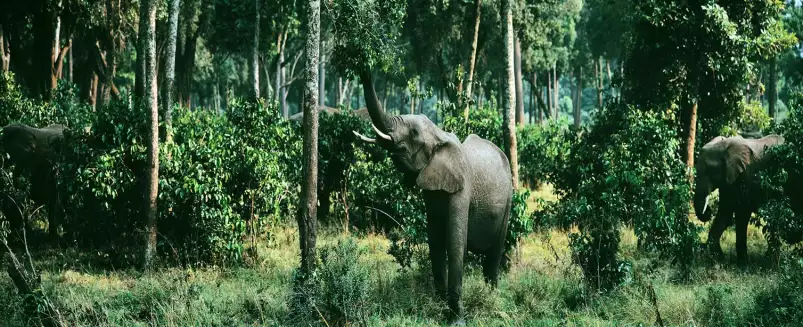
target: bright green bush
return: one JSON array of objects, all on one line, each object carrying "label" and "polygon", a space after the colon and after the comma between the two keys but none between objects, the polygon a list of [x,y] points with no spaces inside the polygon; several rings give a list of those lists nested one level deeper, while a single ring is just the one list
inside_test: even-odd
[{"label": "bright green bush", "polygon": [[539,187],[542,182],[551,182],[554,178],[560,163],[565,161],[572,155],[572,146],[577,140],[577,134],[565,119],[557,121],[549,120],[545,125],[526,125],[517,129],[517,145],[520,180],[533,188]]},{"label": "bright green bush", "polygon": [[360,258],[366,253],[366,249],[359,246],[352,237],[344,240],[339,240],[337,244],[323,247],[319,251],[320,261],[313,277],[304,279],[295,276],[295,291],[290,295],[289,300],[290,315],[294,325],[320,324],[321,317],[331,326],[361,325],[365,323],[368,317],[373,313],[374,304],[370,300],[372,285],[370,279],[370,272],[367,266],[360,262]]},{"label": "bright green bush", "polygon": [[767,203],[759,209],[759,214],[765,221],[764,230],[770,237],[785,241],[791,244],[798,243],[803,237],[803,193],[803,109],[803,94],[797,94],[790,102],[790,109],[788,117],[768,132],[777,133],[784,137],[784,143],[769,149],[766,154],[766,168],[760,174],[762,192],[767,195]]},{"label": "bright green bush", "polygon": [[614,104],[601,110],[590,129],[584,131],[578,143],[573,146],[572,154],[565,161],[559,162],[554,178],[555,189],[564,199],[546,211],[557,216],[550,218],[562,224],[576,223],[581,231],[570,236],[574,261],[582,268],[586,280],[593,288],[605,290],[613,288],[624,278],[628,265],[618,258],[619,228],[625,224],[633,226],[642,246],[658,251],[683,267],[688,267],[697,243],[696,229],[687,218],[690,188],[685,172],[685,167],[678,157],[678,140],[673,115],[663,112],[641,111],[631,107]]},{"label": "bright green bush", "polygon": [[[299,173],[293,161],[300,157],[300,140],[291,124],[280,119],[276,105],[255,104],[235,100],[229,105],[230,115],[222,115],[208,111],[177,110],[174,114],[174,143],[160,145],[160,174],[159,211],[160,251],[172,262],[191,264],[241,262],[248,241],[270,237],[271,227],[292,216],[297,201]],[[70,235],[84,245],[106,249],[115,254],[129,252],[140,242],[141,214],[147,144],[144,111],[136,108],[129,108],[123,103],[115,102],[98,112],[91,130],[75,132],[67,140],[67,156],[61,170],[61,186],[68,199],[66,203]]]},{"label": "bright green bush", "polygon": [[798,326],[803,318],[803,278],[803,259],[798,258],[794,258],[782,264],[782,272],[780,280],[774,283],[767,289],[755,295],[755,308],[752,316],[749,320],[752,325],[777,326]]}]

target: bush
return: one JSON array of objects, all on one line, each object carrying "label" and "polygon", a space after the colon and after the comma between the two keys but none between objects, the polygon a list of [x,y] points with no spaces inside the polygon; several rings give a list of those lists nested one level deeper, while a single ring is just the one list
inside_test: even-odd
[{"label": "bush", "polygon": [[565,199],[546,210],[558,216],[549,219],[567,225],[575,222],[581,231],[571,235],[571,246],[575,263],[581,267],[586,280],[595,289],[608,290],[616,286],[623,278],[629,265],[618,260],[619,228],[624,224],[632,225],[643,247],[659,251],[687,269],[693,257],[691,252],[697,248],[697,229],[687,219],[690,188],[685,172],[685,167],[678,157],[678,144],[673,115],[668,112],[641,111],[631,107],[614,104],[601,110],[591,128],[584,131],[568,160],[560,162],[554,178],[556,191]]},{"label": "bush", "polygon": [[295,289],[289,300],[290,312],[295,324],[321,324],[321,318],[325,319],[328,326],[343,326],[355,324],[364,324],[372,311],[373,305],[370,300],[371,284],[368,267],[360,262],[360,258],[367,250],[359,246],[352,237],[344,240],[339,240],[336,245],[323,247],[319,250],[320,262],[313,276],[306,277],[295,274]]},{"label": "bush", "polygon": [[[294,212],[298,191],[298,172],[292,160],[297,160],[300,147],[299,140],[290,124],[281,120],[275,105],[247,103],[235,99],[229,106],[231,113],[227,116],[208,111],[177,110],[174,114],[174,144],[160,144],[160,181],[159,208],[160,252],[184,264],[232,263],[241,262],[247,241],[270,234],[270,228]],[[100,109],[90,131],[78,131],[66,139],[67,151],[61,170],[60,186],[68,197],[66,204],[70,235],[84,245],[107,250],[115,254],[125,253],[139,244],[144,171],[146,167],[147,133],[144,119],[145,111],[136,107],[130,108],[123,102],[113,102],[107,107]]]},{"label": "bush", "polygon": [[526,183],[532,188],[538,188],[542,182],[553,182],[559,163],[564,162],[571,156],[573,144],[578,140],[576,132],[565,119],[557,121],[551,119],[544,125],[526,125],[517,129],[517,138],[519,172],[521,181]]},{"label": "bush", "polygon": [[759,215],[765,219],[764,230],[770,237],[783,240],[791,244],[799,242],[803,237],[803,200],[800,196],[803,192],[803,114],[801,110],[803,103],[803,94],[797,94],[790,103],[789,117],[770,131],[782,135],[785,140],[783,144],[770,148],[766,153],[767,162],[766,169],[760,172],[761,190],[767,197],[768,201],[759,209]]},{"label": "bush", "polygon": [[755,298],[755,309],[751,319],[752,325],[779,326],[798,326],[803,318],[803,279],[803,259],[795,258],[788,261],[782,265],[782,272],[780,280],[768,289],[757,294]]}]

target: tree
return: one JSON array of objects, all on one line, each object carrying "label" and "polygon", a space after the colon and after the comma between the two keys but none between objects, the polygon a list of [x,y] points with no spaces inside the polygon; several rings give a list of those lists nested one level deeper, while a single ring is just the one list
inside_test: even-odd
[{"label": "tree", "polygon": [[148,166],[146,179],[147,183],[147,201],[144,212],[146,213],[146,242],[144,260],[143,264],[145,269],[151,269],[156,255],[157,229],[157,209],[159,158],[159,139],[158,134],[159,130],[158,117],[158,93],[156,77],[156,40],[155,36],[156,22],[156,2],[152,0],[141,0],[140,39],[138,53],[142,53],[144,62],[143,95],[140,102],[148,111],[149,132],[148,153]]},{"label": "tree", "polygon": [[472,93],[474,81],[478,42],[479,32],[481,18],[481,14],[482,0],[475,0],[475,18],[473,34],[473,39],[471,47],[471,55],[469,63],[469,70],[468,83],[466,89],[466,102],[464,112],[464,119],[467,124],[469,118],[470,100],[472,97]]},{"label": "tree", "polygon": [[503,20],[505,24],[505,42],[503,54],[505,59],[506,66],[505,75],[505,107],[503,107],[504,119],[504,138],[506,145],[507,154],[510,161],[513,181],[514,190],[518,190],[518,168],[516,130],[515,124],[516,106],[516,89],[514,59],[515,37],[513,27],[513,13],[511,0],[502,0],[502,8]]},{"label": "tree", "polygon": [[252,60],[250,64],[251,70],[251,75],[253,86],[253,99],[257,100],[260,96],[259,79],[259,54],[260,50],[259,47],[260,15],[260,0],[254,0],[256,9],[254,15],[255,15],[254,34],[254,38],[252,48]]},{"label": "tree", "polygon": [[[707,123],[700,126],[706,134],[705,141],[718,134],[721,128],[735,118],[743,100],[747,83],[755,73],[753,62],[775,56],[795,42],[794,37],[783,29],[778,17],[784,5],[779,2],[731,1],[716,1],[705,4],[664,0],[642,1],[635,6],[634,22],[624,69],[626,83],[623,87],[623,97],[642,108],[661,110],[675,106],[679,108],[681,135],[683,141],[682,158],[689,168],[693,167],[698,121]],[[698,108],[705,108],[698,117]]]},{"label": "tree", "polygon": [[163,99],[164,119],[166,130],[166,143],[172,143],[172,99],[175,76],[176,45],[178,30],[178,20],[180,4],[180,0],[171,0],[170,2],[168,23],[169,27],[168,36],[167,55],[165,69],[166,73],[165,86],[163,92]]},{"label": "tree", "polygon": [[303,129],[304,133],[303,142],[303,170],[304,174],[302,185],[301,203],[297,216],[297,220],[299,228],[301,253],[301,271],[305,274],[311,273],[315,267],[315,252],[317,209],[317,191],[318,181],[317,177],[318,157],[318,84],[317,76],[320,39],[320,0],[310,0],[306,9],[306,42],[305,51],[306,55]]},{"label": "tree", "polygon": [[514,51],[515,83],[516,105],[516,110],[515,119],[517,125],[524,125],[524,102],[523,81],[522,77],[521,56],[521,44],[517,37],[515,40]]}]

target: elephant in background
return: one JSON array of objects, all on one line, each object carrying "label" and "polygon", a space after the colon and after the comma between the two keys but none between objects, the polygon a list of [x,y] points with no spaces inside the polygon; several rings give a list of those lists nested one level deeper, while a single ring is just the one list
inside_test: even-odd
[{"label": "elephant in background", "polygon": [[361,76],[367,106],[377,138],[373,139],[353,132],[364,141],[374,143],[388,151],[394,165],[402,174],[402,181],[409,186],[416,186],[421,188],[426,208],[428,241],[435,288],[440,298],[447,300],[450,311],[449,324],[464,325],[462,298],[463,262],[466,250],[484,255],[483,272],[486,282],[493,286],[497,284],[499,267],[502,262],[513,191],[510,164],[504,152],[491,142],[473,134],[468,136],[462,143],[454,134],[443,131],[424,115],[406,115],[390,116],[382,109],[374,89],[370,73],[364,71]]},{"label": "elephant in background", "polygon": [[714,253],[721,254],[720,238],[723,232],[732,224],[735,214],[737,263],[741,266],[746,265],[747,244],[746,246],[747,228],[752,213],[768,200],[759,188],[758,173],[764,168],[767,161],[772,159],[766,155],[766,149],[784,143],[784,138],[779,135],[771,134],[758,139],[747,139],[740,136],[728,137],[717,136],[702,147],[696,161],[696,184],[694,198],[694,208],[697,216],[703,223],[711,219],[711,213],[707,207],[709,194],[719,188],[719,204],[717,214],[710,228],[707,243]]},{"label": "elephant in background", "polygon": [[[8,163],[14,166],[13,172],[15,176],[26,176],[30,182],[30,192],[31,198],[36,204],[45,206],[48,216],[48,232],[53,240],[58,240],[58,230],[63,220],[61,201],[56,183],[56,173],[55,164],[58,160],[61,145],[64,139],[65,126],[60,124],[52,124],[42,128],[36,128],[23,124],[13,123],[3,127],[0,142],[2,149],[9,157]],[[0,201],[0,208],[5,216],[9,219],[12,229],[18,230],[25,227],[25,222],[16,204],[11,200],[10,195],[3,195]]]}]

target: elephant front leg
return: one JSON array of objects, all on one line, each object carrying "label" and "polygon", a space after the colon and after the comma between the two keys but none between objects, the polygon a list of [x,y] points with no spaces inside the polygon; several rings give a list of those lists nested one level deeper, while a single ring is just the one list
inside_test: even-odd
[{"label": "elephant front leg", "polygon": [[747,263],[747,229],[751,212],[747,210],[736,212],[736,217],[735,221],[736,225],[736,242],[737,264],[740,267],[745,267]]},{"label": "elephant front leg", "polygon": [[462,292],[463,268],[463,260],[465,255],[467,238],[467,233],[466,229],[467,223],[467,213],[460,215],[453,215],[450,218],[448,236],[448,259],[449,263],[448,292],[448,302],[451,313],[449,320],[450,325],[464,325],[463,315]]},{"label": "elephant front leg", "polygon": [[432,217],[431,215],[427,225],[428,235],[429,253],[432,269],[434,286],[437,295],[441,300],[446,301],[446,287],[447,283],[446,274],[447,264],[446,259],[446,238],[443,219],[439,217]]},{"label": "elephant front leg", "polygon": [[732,222],[733,216],[733,211],[728,202],[723,199],[720,203],[717,214],[710,228],[707,241],[709,249],[714,255],[720,256],[723,254],[720,243],[721,236],[725,230],[729,227]]}]

